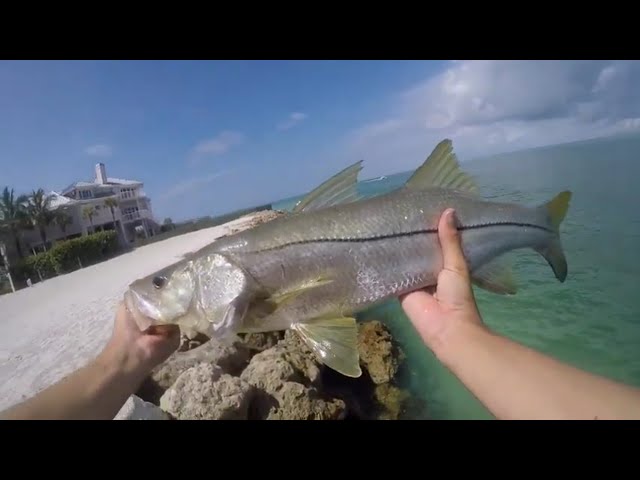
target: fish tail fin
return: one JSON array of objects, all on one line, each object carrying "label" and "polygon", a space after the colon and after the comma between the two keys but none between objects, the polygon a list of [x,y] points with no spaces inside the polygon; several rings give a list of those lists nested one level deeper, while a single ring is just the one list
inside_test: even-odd
[{"label": "fish tail fin", "polygon": [[565,282],[568,271],[568,267],[566,258],[559,233],[560,226],[566,216],[572,194],[570,191],[563,191],[548,201],[538,207],[544,214],[555,233],[546,244],[535,249],[545,259],[552,269],[557,279],[561,282]]},{"label": "fish tail fin", "polygon": [[571,191],[563,191],[551,199],[540,206],[539,208],[545,211],[548,216],[549,221],[554,230],[557,232],[567,213],[572,195]]}]

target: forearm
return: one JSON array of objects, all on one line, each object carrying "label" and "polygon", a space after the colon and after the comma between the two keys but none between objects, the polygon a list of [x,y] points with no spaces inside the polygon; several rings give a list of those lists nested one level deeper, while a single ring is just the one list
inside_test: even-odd
[{"label": "forearm", "polygon": [[640,390],[576,369],[503,337],[494,334],[481,326],[470,324],[460,327],[456,333],[451,334],[437,356],[498,419],[640,419]]},{"label": "forearm", "polygon": [[111,350],[107,349],[88,365],[82,368],[28,400],[0,414],[0,418],[11,419],[55,419],[59,420],[78,419],[113,419],[129,396],[136,391],[144,377],[144,372],[131,368]]}]

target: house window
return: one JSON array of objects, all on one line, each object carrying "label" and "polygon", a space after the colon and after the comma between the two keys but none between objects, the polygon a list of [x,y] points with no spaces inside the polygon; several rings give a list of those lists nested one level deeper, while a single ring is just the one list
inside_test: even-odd
[{"label": "house window", "polygon": [[134,193],[134,189],[130,188],[123,188],[120,190],[120,194],[123,199],[132,198],[134,198],[135,194]]}]

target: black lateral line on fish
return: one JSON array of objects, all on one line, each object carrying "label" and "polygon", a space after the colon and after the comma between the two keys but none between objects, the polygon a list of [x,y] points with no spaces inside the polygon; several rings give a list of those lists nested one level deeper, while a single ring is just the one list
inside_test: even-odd
[{"label": "black lateral line on fish", "polygon": [[[415,230],[411,231],[394,233],[376,236],[364,237],[321,238],[300,240],[286,243],[272,247],[254,251],[246,251],[246,253],[255,253],[281,249],[290,246],[318,243],[327,243],[331,242],[342,243],[362,243],[370,241],[376,241],[425,234],[434,234],[438,232],[437,228],[429,228],[427,229]],[[476,224],[458,226],[458,231],[462,231],[502,226],[527,227],[533,228],[551,233],[555,233],[553,230],[536,224],[513,222],[492,222],[494,223]]]}]

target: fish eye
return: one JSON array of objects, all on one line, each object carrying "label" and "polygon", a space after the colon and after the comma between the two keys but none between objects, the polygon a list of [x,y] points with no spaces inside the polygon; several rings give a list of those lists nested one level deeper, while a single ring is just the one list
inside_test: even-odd
[{"label": "fish eye", "polygon": [[165,284],[167,280],[166,277],[162,276],[155,276],[152,281],[153,286],[157,289],[158,289],[162,288]]}]

